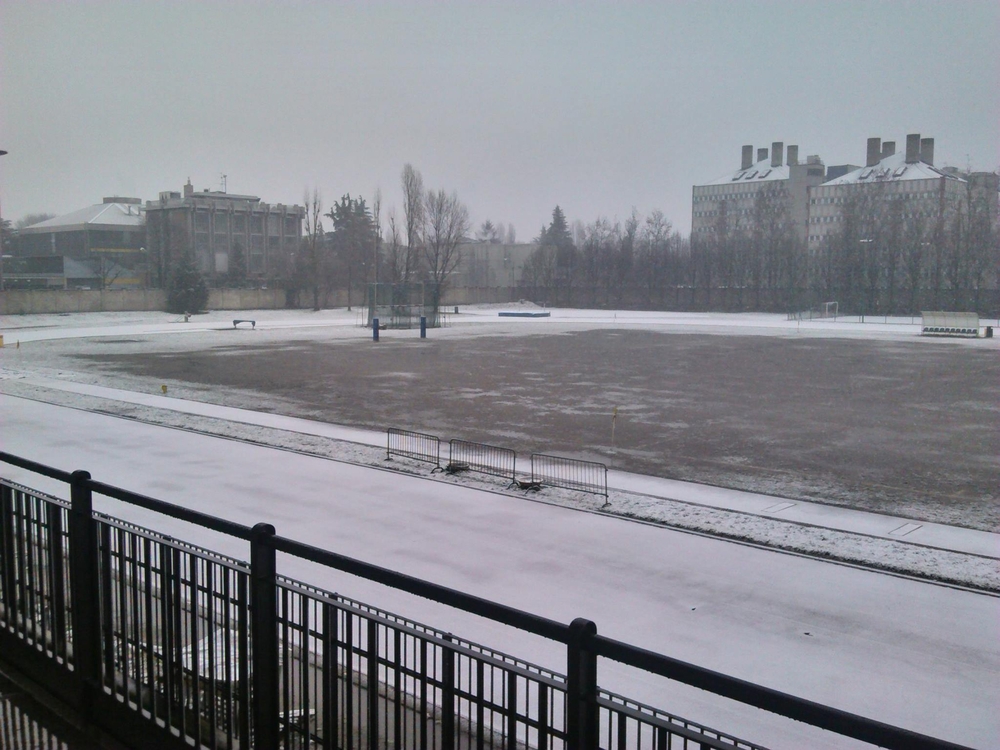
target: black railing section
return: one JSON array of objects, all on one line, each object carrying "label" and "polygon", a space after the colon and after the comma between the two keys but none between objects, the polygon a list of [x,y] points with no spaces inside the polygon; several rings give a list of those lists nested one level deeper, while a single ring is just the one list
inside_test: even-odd
[{"label": "black railing section", "polygon": [[608,497],[607,466],[601,463],[543,454],[531,454],[531,481],[543,484],[592,493]]},{"label": "black railing section", "polygon": [[[856,739],[889,748],[955,748],[959,746],[860,717],[599,636],[593,623],[582,619],[565,624],[281,537],[266,523],[252,528],[214,518],[213,526],[250,542],[250,565],[92,511],[92,496],[96,492],[199,525],[206,515],[91,480],[87,472],[66,473],[43,467],[45,476],[70,479],[71,503],[1,480],[0,489],[0,658],[27,673],[86,719],[126,743],[145,747],[419,749],[664,750],[671,748],[761,748],[752,744],[601,689],[596,678],[599,656]],[[275,554],[280,551],[427,598],[567,645],[565,676],[443,632],[278,575]],[[0,461],[33,471],[37,464],[0,451]]]},{"label": "black railing section", "polygon": [[459,467],[472,471],[500,477],[508,479],[512,484],[515,480],[516,454],[514,450],[502,447],[456,439],[451,439],[449,443],[449,467]]},{"label": "black railing section", "polygon": [[440,467],[440,439],[433,435],[394,428],[387,428],[387,461],[394,455],[420,461],[431,463],[436,467]]}]

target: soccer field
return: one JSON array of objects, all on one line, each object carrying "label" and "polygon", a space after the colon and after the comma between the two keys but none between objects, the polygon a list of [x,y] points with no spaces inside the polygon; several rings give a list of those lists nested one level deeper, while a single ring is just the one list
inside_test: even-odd
[{"label": "soccer field", "polygon": [[497,319],[495,309],[472,309],[422,341],[415,331],[385,331],[376,345],[347,313],[260,312],[257,330],[234,330],[224,313],[205,316],[196,330],[164,322],[165,330],[191,332],[167,337],[148,319],[134,326],[102,323],[81,337],[35,342],[5,357],[5,365],[151,392],[164,384],[183,397],[378,429],[393,426],[514,448],[519,453],[544,452],[602,461],[612,468],[847,506],[993,531],[1000,529],[1000,431],[995,430],[1000,404],[1000,361],[995,340],[949,341],[921,339],[914,325],[819,321],[804,325],[767,315],[685,315],[556,310],[548,320]]}]

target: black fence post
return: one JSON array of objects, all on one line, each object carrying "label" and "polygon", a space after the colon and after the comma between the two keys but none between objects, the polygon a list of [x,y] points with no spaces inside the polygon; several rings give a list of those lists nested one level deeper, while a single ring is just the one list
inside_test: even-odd
[{"label": "black fence post", "polygon": [[3,602],[8,625],[17,622],[19,612],[16,591],[15,554],[14,556],[15,540],[14,494],[12,487],[0,486],[0,548],[0,564],[2,564],[3,594]]},{"label": "black fence post", "polygon": [[577,617],[570,625],[567,646],[566,730],[568,750],[598,750],[599,719],[597,701],[597,658],[593,643],[597,630],[595,622]]},{"label": "black fence post", "polygon": [[[456,747],[455,724],[455,652],[450,646],[441,646],[442,650],[441,672],[442,694],[441,717],[442,734],[441,745],[442,750],[452,750]],[[442,636],[446,642],[453,642],[453,637],[449,634]]]},{"label": "black fence post", "polygon": [[[92,494],[88,484],[91,477],[88,471],[78,470],[71,474],[71,506],[69,523],[70,573],[74,668],[81,681],[81,711],[89,724],[92,720],[92,701],[101,690],[101,619],[96,525],[92,513]],[[104,623],[105,628],[111,623]]]},{"label": "black fence post", "polygon": [[277,748],[279,744],[279,685],[276,553],[272,540],[276,532],[274,525],[259,523],[253,527],[251,534],[251,589],[250,593],[252,666],[251,678],[253,728],[253,746],[261,748]]}]

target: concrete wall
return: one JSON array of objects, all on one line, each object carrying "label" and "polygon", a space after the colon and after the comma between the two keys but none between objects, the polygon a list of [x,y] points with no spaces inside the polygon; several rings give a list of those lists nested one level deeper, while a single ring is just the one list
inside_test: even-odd
[{"label": "concrete wall", "polygon": [[[51,290],[7,290],[0,293],[0,314],[10,315],[17,314],[125,311],[161,311],[166,309],[166,292],[162,290],[109,290],[103,291]],[[285,307],[286,296],[284,289],[211,289],[207,307],[211,309],[279,309]]]},{"label": "concrete wall", "polygon": [[[162,290],[7,290],[0,293],[0,315],[116,311],[162,311],[166,309],[166,292]],[[286,307],[286,293],[284,289],[210,289],[207,309],[215,310],[282,309]],[[505,303],[518,300],[517,289],[501,286],[447,287],[442,304],[443,309],[447,306],[489,303]],[[336,290],[327,294],[322,303],[324,308],[346,307],[347,299],[346,290]],[[312,297],[308,290],[301,290],[298,295],[299,307],[306,310],[312,306]],[[362,292],[355,292],[352,301],[357,309],[366,309]]]},{"label": "concrete wall", "polygon": [[164,310],[166,306],[166,293],[162,290],[114,290],[100,291],[52,290],[7,290],[0,293],[0,314],[61,313],[115,311],[145,311]]}]

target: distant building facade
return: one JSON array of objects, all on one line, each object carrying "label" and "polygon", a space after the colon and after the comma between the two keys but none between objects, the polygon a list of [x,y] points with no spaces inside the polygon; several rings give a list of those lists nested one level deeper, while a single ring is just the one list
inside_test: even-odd
[{"label": "distant building facade", "polygon": [[817,250],[831,236],[839,232],[845,219],[844,206],[863,192],[873,200],[880,202],[900,201],[904,204],[902,214],[904,220],[923,218],[929,220],[939,219],[953,202],[967,196],[967,180],[956,174],[934,167],[934,138],[921,138],[920,134],[911,134],[907,137],[905,151],[897,153],[895,142],[872,138],[868,139],[865,166],[842,171],[838,169],[839,176],[813,189],[810,195],[808,243],[811,250]]},{"label": "distant building facade", "polygon": [[17,236],[16,254],[6,275],[5,285],[11,288],[133,288],[146,285],[148,268],[144,211],[140,199],[114,196],[104,198],[101,203],[20,229]]},{"label": "distant building facade", "polygon": [[694,186],[692,190],[692,240],[713,238],[723,225],[733,230],[747,229],[754,224],[757,202],[764,196],[784,203],[788,219],[799,237],[805,239],[807,232],[809,190],[825,180],[825,168],[819,156],[810,156],[800,164],[797,145],[789,145],[786,156],[783,142],[773,142],[770,149],[758,148],[755,160],[753,145],[743,145],[740,168],[708,183]]},{"label": "distant building facade", "polygon": [[223,275],[229,273],[232,260],[240,253],[244,257],[248,278],[261,280],[280,277],[288,272],[301,242],[304,208],[298,205],[266,204],[258,196],[233,194],[207,190],[195,192],[189,180],[182,192],[162,192],[157,201],[148,201],[145,206],[148,248],[154,271],[154,286],[168,285],[170,270],[187,249],[192,250],[199,270],[206,275]]}]

